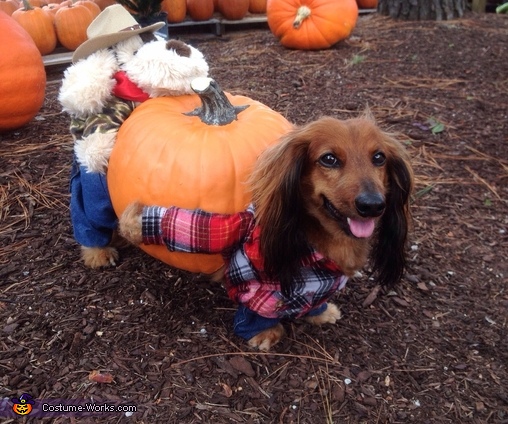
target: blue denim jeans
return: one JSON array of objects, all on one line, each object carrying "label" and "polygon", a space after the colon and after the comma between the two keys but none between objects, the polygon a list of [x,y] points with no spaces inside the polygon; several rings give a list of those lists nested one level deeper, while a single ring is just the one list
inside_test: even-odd
[{"label": "blue denim jeans", "polygon": [[[266,318],[259,315],[242,305],[240,305],[234,317],[234,333],[238,336],[246,340],[250,339],[261,332],[277,325],[281,320],[277,318]],[[327,309],[327,304],[324,303],[309,312],[306,316],[314,316],[319,315]]]},{"label": "blue denim jeans", "polygon": [[70,205],[71,219],[75,238],[77,242],[83,246],[90,247],[105,247],[110,243],[113,233],[117,226],[117,218],[111,203],[105,175],[98,173],[91,173],[87,172],[85,167],[79,165],[75,160],[72,169],[70,188],[71,198]]}]

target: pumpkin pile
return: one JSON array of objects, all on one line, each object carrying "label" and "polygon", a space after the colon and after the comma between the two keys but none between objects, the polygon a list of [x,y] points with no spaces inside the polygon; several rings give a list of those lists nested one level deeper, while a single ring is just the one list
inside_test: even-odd
[{"label": "pumpkin pile", "polygon": [[58,44],[70,50],[74,50],[87,39],[86,30],[91,21],[101,12],[100,6],[92,0],[63,0],[59,3],[48,3],[44,0],[22,0],[14,10],[10,7],[18,0],[2,0],[0,4],[9,4],[7,13],[22,26],[31,37],[42,55],[46,55],[53,52]]},{"label": "pumpkin pile", "polygon": [[[116,3],[116,0],[0,0],[0,9],[12,17],[30,34],[41,54],[46,55],[52,53],[59,44],[72,52],[86,40],[86,29],[93,19],[106,7]],[[182,22],[187,18],[196,21],[203,21],[211,19],[216,12],[228,20],[241,20],[249,13],[257,14],[266,13],[267,0],[162,0],[160,6],[162,11],[167,13],[167,22],[172,23]]]},{"label": "pumpkin pile", "polygon": [[0,132],[18,128],[26,124],[33,119],[40,109],[44,101],[46,84],[46,75],[42,57],[34,42],[29,35],[13,18],[0,10],[0,32],[2,40],[0,44],[0,97]]},{"label": "pumpkin pile", "polygon": [[[174,205],[191,209],[201,208],[210,212],[232,213],[244,210],[250,202],[251,196],[246,183],[259,154],[268,146],[274,143],[292,127],[283,116],[261,103],[247,97],[223,92],[214,80],[207,78],[198,78],[192,82],[192,89],[198,94],[150,99],[138,106],[120,128],[109,162],[107,176],[109,192],[116,213],[119,217],[126,206],[134,201],[164,206]],[[144,251],[170,265],[193,272],[213,273],[223,265],[221,256],[169,252],[164,246],[140,245]]]},{"label": "pumpkin pile", "polygon": [[161,7],[168,15],[168,22],[173,23],[181,22],[187,17],[195,21],[203,21],[211,19],[216,13],[228,20],[242,20],[248,13],[257,14],[266,13],[267,0],[162,0]]}]

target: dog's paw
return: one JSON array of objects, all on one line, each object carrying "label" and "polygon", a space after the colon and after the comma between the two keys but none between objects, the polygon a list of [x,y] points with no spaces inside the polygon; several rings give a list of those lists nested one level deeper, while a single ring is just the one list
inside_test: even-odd
[{"label": "dog's paw", "polygon": [[120,235],[131,243],[138,246],[142,241],[142,217],[143,205],[138,202],[129,204],[120,217],[119,220],[118,230]]},{"label": "dog's paw", "polygon": [[306,321],[314,325],[319,325],[327,323],[333,324],[337,322],[341,317],[341,312],[335,304],[331,303],[327,303],[327,308],[322,314],[314,316],[309,316],[305,317]]},{"label": "dog's paw", "polygon": [[269,351],[271,348],[273,346],[281,340],[284,334],[284,327],[280,323],[275,326],[265,330],[253,337],[248,341],[249,346],[253,347],[265,352]]},{"label": "dog's paw", "polygon": [[102,267],[115,266],[116,262],[119,258],[119,254],[116,248],[112,247],[87,247],[81,246],[81,255],[84,262],[86,266],[93,269]]}]

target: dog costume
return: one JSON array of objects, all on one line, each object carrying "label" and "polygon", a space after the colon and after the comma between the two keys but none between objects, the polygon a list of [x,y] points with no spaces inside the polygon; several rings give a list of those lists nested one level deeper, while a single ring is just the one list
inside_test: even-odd
[{"label": "dog costume", "polygon": [[264,271],[264,265],[259,249],[259,237],[261,229],[254,219],[254,208],[251,204],[247,210],[233,214],[224,214],[210,213],[200,210],[189,210],[176,207],[167,208],[156,206],[144,207],[142,217],[143,244],[165,245],[170,251],[190,253],[205,253],[222,254],[226,265],[224,279],[224,285],[230,298],[239,305],[234,321],[234,333],[247,340],[264,330],[274,326],[282,319],[287,318],[291,319],[322,314],[327,308],[326,302],[338,290],[344,288],[348,279],[334,261],[325,257],[309,245],[309,252],[302,260],[301,274],[297,279],[295,288],[290,297],[283,296],[279,282],[268,279]]},{"label": "dog costume", "polygon": [[110,243],[117,224],[117,219],[111,203],[106,180],[108,161],[120,127],[137,105],[150,98],[165,96],[175,96],[192,93],[190,83],[194,78],[208,76],[208,65],[200,51],[180,41],[158,39],[153,33],[163,26],[163,22],[140,28],[137,22],[123,6],[117,4],[106,8],[91,24],[87,31],[88,39],[73,53],[73,63],[65,72],[58,98],[63,108],[71,117],[70,131],[74,140],[74,158],[70,185],[71,199],[71,220],[76,241],[84,247],[105,247]]}]

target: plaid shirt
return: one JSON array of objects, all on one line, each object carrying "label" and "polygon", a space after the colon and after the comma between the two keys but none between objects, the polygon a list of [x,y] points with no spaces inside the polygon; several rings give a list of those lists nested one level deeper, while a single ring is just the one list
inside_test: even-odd
[{"label": "plaid shirt", "polygon": [[153,206],[144,208],[142,223],[143,243],[148,244],[166,245],[169,250],[190,253],[199,253],[222,254],[226,265],[224,282],[229,298],[265,318],[298,318],[307,314],[318,308],[338,290],[345,286],[347,278],[335,263],[318,252],[312,249],[310,254],[302,259],[301,276],[296,279],[295,290],[290,298],[284,296],[281,292],[280,282],[269,280],[264,271],[263,260],[260,254],[259,235],[261,230],[254,220],[254,209],[251,205],[246,211],[228,215],[210,213],[199,210],[190,210],[174,207],[167,208]]}]

